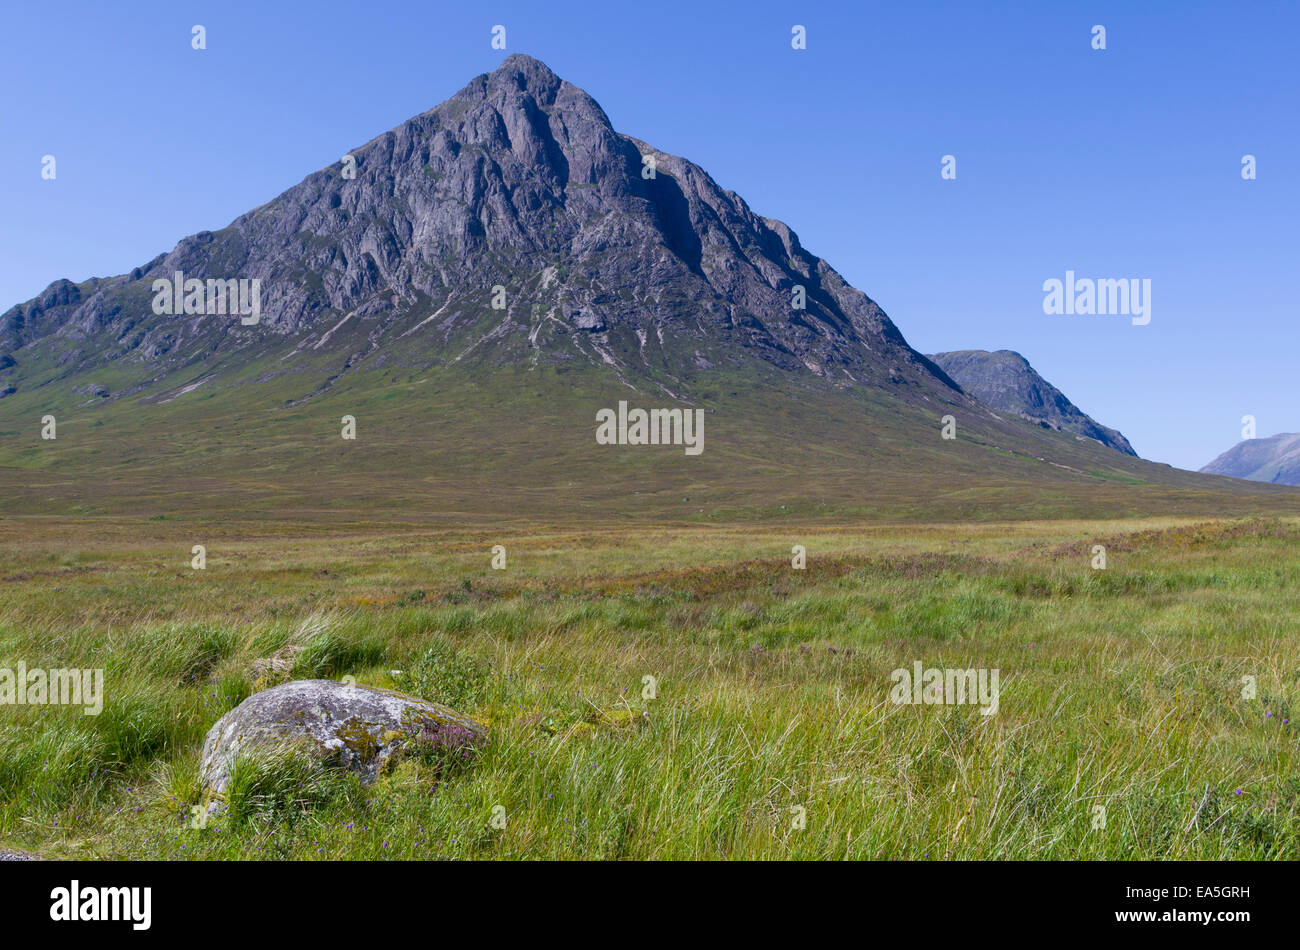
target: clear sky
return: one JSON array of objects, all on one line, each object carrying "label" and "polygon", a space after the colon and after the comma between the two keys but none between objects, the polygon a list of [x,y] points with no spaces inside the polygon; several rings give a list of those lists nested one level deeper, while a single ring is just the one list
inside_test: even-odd
[{"label": "clear sky", "polygon": [[[1014,348],[1087,413],[1124,433],[1143,457],[1196,469],[1240,439],[1242,415],[1256,416],[1259,436],[1300,429],[1297,284],[1300,266],[1300,4],[1292,2],[788,3],[434,2],[54,2],[7,4],[0,46],[0,312],[57,280],[124,273],[199,230],[216,230],[383,131],[433,106],[514,51],[533,55],[599,100],[617,128],[698,163],[761,214],[786,220],[805,244],[881,305],[917,350]],[[1135,327],[1126,316],[1045,316],[1043,282],[1070,269],[1080,277],[1151,279],[1151,323]],[[491,29],[506,26],[506,52],[491,49]],[[791,27],[807,29],[807,50],[791,49]],[[207,50],[191,49],[193,25],[206,27]],[[942,156],[955,156],[957,178],[940,178]],[[1245,154],[1257,157],[1257,180],[1240,175]],[[56,157],[56,179],[40,177],[44,155]],[[1106,50],[1091,48],[1096,24],[1106,27]]]}]

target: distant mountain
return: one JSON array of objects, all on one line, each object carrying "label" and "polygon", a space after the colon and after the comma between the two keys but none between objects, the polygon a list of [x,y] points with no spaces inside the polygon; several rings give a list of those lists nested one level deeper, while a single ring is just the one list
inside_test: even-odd
[{"label": "distant mountain", "polygon": [[1300,484],[1300,433],[1281,433],[1269,437],[1244,440],[1219,456],[1199,471],[1204,473],[1222,475],[1249,480],[1296,486]]},{"label": "distant mountain", "polygon": [[992,408],[1021,415],[1042,426],[1090,438],[1127,455],[1137,455],[1128,441],[1120,432],[1100,424],[1077,408],[1066,396],[1039,375],[1024,357],[1013,351],[962,350],[928,355],[931,360],[968,393]]}]

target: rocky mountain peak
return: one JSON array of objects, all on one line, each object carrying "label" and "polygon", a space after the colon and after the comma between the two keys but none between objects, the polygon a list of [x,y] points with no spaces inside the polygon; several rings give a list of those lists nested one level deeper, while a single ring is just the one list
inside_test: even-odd
[{"label": "rocky mountain peak", "polygon": [[[516,53],[432,109],[373,139],[217,232],[198,232],[127,275],[75,285],[63,282],[0,317],[0,350],[21,363],[38,349],[73,367],[91,368],[108,360],[137,367],[143,380],[216,353],[240,353],[241,361],[288,344],[292,354],[340,352],[346,363],[331,379],[377,360],[427,366],[470,360],[494,365],[583,362],[609,368],[634,389],[645,380],[679,395],[690,392],[689,376],[713,367],[755,365],[846,386],[871,385],[958,395],[945,375],[910,348],[880,308],[804,247],[787,224],[760,216],[698,166],[615,130],[597,101],[532,57]],[[253,325],[204,313],[153,313],[156,280],[257,281],[261,311]]]},{"label": "rocky mountain peak", "polygon": [[1044,427],[1073,433],[1077,436],[1095,440],[1127,455],[1137,455],[1128,441],[1119,431],[1102,425],[1081,411],[1058,389],[1037,373],[1026,358],[1014,351],[962,350],[929,355],[930,359],[967,392],[994,409],[1018,414]]}]

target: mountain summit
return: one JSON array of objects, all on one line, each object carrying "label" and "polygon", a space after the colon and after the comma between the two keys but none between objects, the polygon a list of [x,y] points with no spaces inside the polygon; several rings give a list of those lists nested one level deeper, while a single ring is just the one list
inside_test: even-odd
[{"label": "mountain summit", "polygon": [[[696,165],[615,131],[597,101],[529,56],[515,54],[438,106],[360,147],[219,232],[198,234],[128,275],[76,285],[64,280],[0,317],[0,351],[22,364],[24,351],[48,353],[64,366],[89,367],[111,360],[137,367],[142,381],[217,352],[251,354],[290,339],[296,352],[347,352],[336,378],[379,356],[401,363],[587,361],[610,365],[626,378],[649,375],[675,393],[693,371],[755,359],[785,371],[808,373],[843,384],[891,381],[948,389],[950,382],[909,346],[878,306],[805,249],[789,226],[760,216]],[[204,314],[151,313],[154,280],[259,280],[260,316],[254,327]]]}]

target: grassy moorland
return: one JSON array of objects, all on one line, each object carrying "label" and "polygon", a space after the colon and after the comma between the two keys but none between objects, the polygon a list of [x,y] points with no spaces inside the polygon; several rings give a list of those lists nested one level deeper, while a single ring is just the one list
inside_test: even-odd
[{"label": "grassy moorland", "polygon": [[[931,858],[1300,858],[1300,638],[1300,522],[1290,518],[1045,521],[950,525],[770,518],[739,525],[512,527],[480,532],[407,523],[233,521],[105,516],[0,518],[0,666],[104,667],[106,699],[98,717],[57,706],[0,706],[0,844],[55,858]],[[285,678],[347,676],[443,700],[488,724],[491,740],[472,763],[450,768],[410,759],[368,788],[288,759],[240,774],[222,816],[191,828],[200,746],[209,726],[253,690]],[[890,670],[913,665],[1000,670],[1000,708],[891,704]],[[506,570],[490,569],[491,545],[507,546]],[[791,569],[791,545],[807,546],[807,570]],[[206,569],[189,568],[191,545],[207,546]],[[1092,545],[1106,545],[1106,569],[1092,569]]]},{"label": "grassy moorland", "polygon": [[[692,404],[704,410],[704,453],[688,458],[679,447],[596,445],[596,411],[629,399],[633,406],[676,405],[676,401],[648,384],[634,391],[599,366],[437,368],[389,365],[355,370],[309,398],[318,379],[340,370],[323,356],[282,358],[277,351],[233,368],[206,361],[133,393],[128,361],[75,376],[56,364],[0,401],[0,515],[180,516],[193,523],[229,518],[311,524],[357,520],[481,526],[514,520],[565,526],[602,519],[644,523],[732,523],[771,519],[950,522],[1273,514],[1300,516],[1300,490],[1188,472],[1120,454],[1074,434],[1050,431],[970,402],[943,403],[903,385],[844,389],[768,370],[712,372],[695,383]],[[941,418],[954,412],[956,439],[941,438]],[[57,418],[57,439],[41,439],[42,418]],[[356,419],[356,439],[341,439],[341,418]],[[124,395],[103,399],[84,390],[93,383]]]}]

